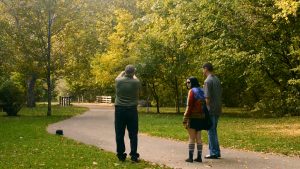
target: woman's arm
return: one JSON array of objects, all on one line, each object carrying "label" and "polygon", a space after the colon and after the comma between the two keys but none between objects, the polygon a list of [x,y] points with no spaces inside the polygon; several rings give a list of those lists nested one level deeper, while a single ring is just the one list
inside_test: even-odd
[{"label": "woman's arm", "polygon": [[185,117],[189,117],[191,114],[191,112],[194,100],[194,94],[192,90],[189,90],[187,100],[187,105],[186,110],[184,114]]}]

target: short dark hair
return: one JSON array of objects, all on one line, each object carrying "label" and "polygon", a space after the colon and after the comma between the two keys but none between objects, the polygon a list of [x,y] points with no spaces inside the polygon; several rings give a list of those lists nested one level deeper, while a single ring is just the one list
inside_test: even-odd
[{"label": "short dark hair", "polygon": [[213,65],[210,63],[209,62],[205,63],[202,67],[203,68],[205,68],[209,71],[213,71]]},{"label": "short dark hair", "polygon": [[135,72],[135,67],[132,65],[128,65],[125,67],[125,71],[126,75],[132,75],[133,76]]}]

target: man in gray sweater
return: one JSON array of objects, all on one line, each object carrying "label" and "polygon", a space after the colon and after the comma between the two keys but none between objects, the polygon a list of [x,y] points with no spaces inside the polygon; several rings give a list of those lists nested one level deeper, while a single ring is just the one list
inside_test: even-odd
[{"label": "man in gray sweater", "polygon": [[206,102],[207,107],[209,111],[210,118],[212,123],[212,127],[208,130],[209,151],[209,155],[205,156],[205,158],[212,159],[217,159],[221,157],[221,155],[218,138],[217,131],[217,127],[220,114],[221,116],[222,110],[222,89],[220,81],[217,76],[213,74],[213,67],[211,63],[205,63],[203,66],[203,73],[206,77],[206,79],[204,83],[204,94]]},{"label": "man in gray sweater", "polygon": [[138,102],[138,98],[140,87],[140,82],[135,75],[135,68],[131,65],[127,65],[124,72],[123,70],[117,77],[115,81],[116,88],[115,111],[115,129],[117,149],[117,156],[120,161],[125,161],[127,155],[125,152],[125,147],[124,138],[126,126],[128,131],[130,141],[131,153],[130,151],[131,160],[134,162],[138,162],[139,156],[137,152],[138,136],[138,113],[137,108]]}]

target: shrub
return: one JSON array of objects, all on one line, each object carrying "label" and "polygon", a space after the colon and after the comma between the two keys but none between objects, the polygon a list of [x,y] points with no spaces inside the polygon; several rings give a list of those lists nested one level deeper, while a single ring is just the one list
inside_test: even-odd
[{"label": "shrub", "polygon": [[0,102],[3,108],[4,112],[6,112],[8,116],[16,116],[19,111],[22,107],[24,103],[25,99],[25,96],[21,89],[18,88],[16,84],[15,84],[11,81],[5,81],[0,87]]}]

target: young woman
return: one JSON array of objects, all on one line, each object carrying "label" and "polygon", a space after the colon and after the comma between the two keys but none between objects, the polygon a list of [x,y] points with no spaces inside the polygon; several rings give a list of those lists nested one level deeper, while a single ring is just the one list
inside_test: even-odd
[{"label": "young woman", "polygon": [[[189,135],[189,139],[188,152],[189,156],[186,160],[186,162],[191,162],[195,161],[198,162],[202,162],[202,151],[201,130],[207,129],[207,123],[205,123],[205,113],[204,108],[206,110],[204,93],[202,88],[200,88],[200,85],[198,81],[195,77],[191,77],[187,79],[186,80],[186,85],[189,90],[187,100],[187,106],[184,115],[183,125],[187,130]],[[195,147],[195,143],[197,143],[197,158],[193,160],[193,156]]]}]

